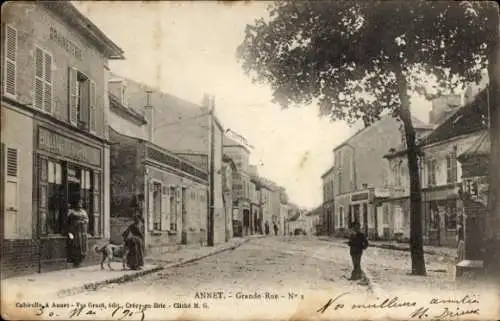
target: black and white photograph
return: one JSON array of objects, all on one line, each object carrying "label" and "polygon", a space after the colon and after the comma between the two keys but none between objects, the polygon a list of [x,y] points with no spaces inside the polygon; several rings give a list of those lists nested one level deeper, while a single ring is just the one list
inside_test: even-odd
[{"label": "black and white photograph", "polygon": [[496,320],[500,319],[500,32],[499,5],[494,1],[356,0],[180,1],[9,1],[1,4],[1,147],[0,160],[1,318],[7,320],[301,320]]}]

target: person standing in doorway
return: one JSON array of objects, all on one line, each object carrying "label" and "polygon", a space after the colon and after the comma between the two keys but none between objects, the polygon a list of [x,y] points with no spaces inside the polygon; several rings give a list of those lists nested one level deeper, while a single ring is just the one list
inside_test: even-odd
[{"label": "person standing in doorway", "polygon": [[272,223],[274,224],[274,228],[275,236],[279,235],[278,234],[278,224],[277,226],[276,222]]},{"label": "person standing in doorway", "polygon": [[68,221],[69,251],[69,258],[75,267],[79,267],[85,258],[87,250],[87,234],[89,219],[87,212],[83,208],[83,204],[82,200],[78,199],[75,203],[74,207],[69,209],[67,217]]},{"label": "person standing in doorway", "polygon": [[349,239],[348,244],[350,248],[350,255],[352,260],[353,268],[351,275],[350,280],[359,280],[362,278],[361,259],[363,251],[368,247],[368,241],[364,233],[360,232],[360,223],[356,221],[352,225],[352,230]]},{"label": "person standing in doorway", "polygon": [[265,221],[265,228],[264,226],[265,230],[265,234],[268,235],[269,235],[269,231],[270,229],[268,221]]}]

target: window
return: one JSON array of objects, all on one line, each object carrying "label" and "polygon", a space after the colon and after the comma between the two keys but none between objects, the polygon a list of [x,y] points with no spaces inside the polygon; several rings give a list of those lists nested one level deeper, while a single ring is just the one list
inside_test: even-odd
[{"label": "window", "polygon": [[384,225],[388,225],[389,223],[389,204],[383,204],[383,223]]},{"label": "window", "polygon": [[169,194],[170,214],[170,230],[173,231],[177,231],[177,202],[176,195],[177,195],[175,187],[170,187]]},{"label": "window", "polygon": [[11,26],[7,25],[5,31],[6,32],[5,37],[6,38],[4,47],[5,51],[4,56],[5,56],[4,77],[4,92],[7,96],[16,97],[17,85],[17,34],[17,30]]},{"label": "window", "polygon": [[431,159],[427,161],[427,186],[432,186],[436,185],[436,164],[437,164],[435,159]]},{"label": "window", "polygon": [[34,60],[35,68],[35,74],[33,96],[33,106],[38,109],[48,113],[52,113],[53,98],[52,75],[52,56],[47,52],[39,47],[35,47],[35,62]]},{"label": "window", "polygon": [[457,182],[457,150],[456,146],[455,146],[450,154],[446,156],[447,170],[447,183],[449,184]]},{"label": "window", "polygon": [[[48,168],[47,169],[48,195],[47,230],[48,234],[58,234],[63,232],[64,224],[64,214],[65,206],[62,181],[62,168],[61,163],[49,160],[47,163]],[[85,198],[83,198],[84,203],[83,208],[88,209],[85,202]]]},{"label": "window", "polygon": [[402,172],[402,167],[401,163],[398,163],[395,167],[395,183],[396,187],[401,187],[402,185],[402,176],[401,178]]},{"label": "window", "polygon": [[96,112],[97,104],[96,87],[95,83],[82,73],[71,67],[70,67],[68,72],[69,74],[68,78],[69,96],[69,119],[72,124],[80,128],[94,133],[96,129]]},{"label": "window", "polygon": [[343,228],[344,226],[344,207],[340,206],[339,208],[338,223],[338,227]]},{"label": "window", "polygon": [[162,191],[162,187],[161,184],[157,183],[153,183],[153,229],[157,231],[161,230],[162,223],[161,216],[162,209],[161,208]]}]

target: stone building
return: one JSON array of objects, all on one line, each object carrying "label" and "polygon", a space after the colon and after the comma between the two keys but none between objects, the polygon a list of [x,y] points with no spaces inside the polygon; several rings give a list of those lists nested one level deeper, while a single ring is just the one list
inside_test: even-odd
[{"label": "stone building", "polygon": [[[423,239],[426,244],[452,246],[456,246],[456,228],[458,220],[463,217],[464,207],[459,194],[462,178],[462,167],[457,158],[462,153],[466,151],[481,136],[485,126],[486,101],[485,90],[464,106],[456,107],[441,120],[432,131],[426,133],[420,137],[417,144],[422,152],[419,159],[420,178],[422,191],[423,223]],[[387,174],[391,196],[385,201],[384,205],[389,217],[389,236],[399,238],[408,239],[410,231],[409,176],[405,149],[402,144],[397,150],[393,150],[386,155],[389,165],[389,170]]]},{"label": "stone building", "polygon": [[340,228],[344,226],[344,222],[342,221],[343,217],[339,216],[339,220],[335,220],[334,211],[334,173],[335,167],[331,166],[321,177],[322,181],[323,193],[322,216],[321,220],[322,224],[320,233],[324,235],[331,235],[335,232],[335,228]]},{"label": "stone building", "polygon": [[129,220],[135,214],[140,214],[144,219],[146,249],[150,252],[162,252],[171,245],[180,244],[206,243],[206,229],[208,181],[208,173],[169,151],[153,143],[152,119],[161,119],[155,107],[148,100],[144,106],[129,106],[126,94],[126,83],[111,78],[109,89],[110,105],[111,177],[111,204],[113,240],[120,243],[124,220]]},{"label": "stone building", "polygon": [[[9,2],[2,6],[1,40],[3,49],[1,53],[2,70],[1,135],[2,149],[1,158],[3,166],[1,170],[2,220],[2,268],[3,276],[26,274],[67,268],[67,253],[66,216],[69,206],[78,199],[82,199],[89,216],[90,247],[97,241],[109,237],[109,146],[106,127],[108,59],[124,59],[122,50],[107,37],[69,2]],[[94,264],[98,257],[90,252],[83,264]]]},{"label": "stone building", "polygon": [[228,129],[225,133],[223,140],[223,145],[224,153],[228,155],[234,162],[237,170],[233,172],[232,176],[233,196],[233,208],[236,215],[233,216],[234,224],[241,227],[241,233],[237,236],[246,236],[252,234],[254,218],[253,213],[251,210],[251,185],[249,171],[249,158],[251,150],[251,147],[242,136]]},{"label": "stone building", "polygon": [[[213,203],[214,213],[213,220],[207,217],[207,241],[210,242],[210,235],[213,235],[214,244],[225,242],[228,227],[225,223],[228,219],[224,206],[222,180],[223,154],[223,142],[224,130],[216,114],[211,112],[214,108],[215,104],[214,100],[205,95],[201,104],[196,104],[182,99],[156,88],[115,74],[113,78],[118,78],[117,85],[124,84],[127,97],[130,106],[146,106],[148,97],[150,103],[155,109],[155,116],[151,119],[152,143],[188,161],[194,166],[209,174],[209,178],[213,176]],[[210,171],[211,167],[211,154],[213,158],[213,172]],[[209,203],[211,196],[206,197]],[[209,234],[212,229],[214,234]]]},{"label": "stone building", "polygon": [[[361,130],[334,149],[334,165],[336,169],[334,173],[334,194],[335,220],[342,224],[338,226],[338,232],[342,234],[352,221],[360,222],[363,230],[371,237],[382,237],[383,219],[381,209],[381,200],[388,196],[385,187],[385,177],[388,165],[383,157],[390,148],[396,148],[401,144],[402,138],[399,121],[390,115],[386,115],[372,125]],[[414,117],[413,123],[416,131],[425,130],[430,127]]]}]

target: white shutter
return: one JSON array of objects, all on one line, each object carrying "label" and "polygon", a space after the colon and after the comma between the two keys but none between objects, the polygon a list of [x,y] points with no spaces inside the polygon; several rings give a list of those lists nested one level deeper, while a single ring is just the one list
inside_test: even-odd
[{"label": "white shutter", "polygon": [[38,109],[43,110],[44,96],[44,53],[42,49],[35,47],[34,64],[35,73],[34,86],[33,106]]},{"label": "white shutter", "polygon": [[94,81],[90,81],[89,102],[89,130],[92,134],[96,132],[96,101],[97,103],[96,94],[96,86]]},{"label": "white shutter", "polygon": [[153,195],[154,191],[153,184],[149,182],[148,185],[148,207],[147,211],[148,211],[147,219],[148,223],[147,221],[148,230],[150,231],[153,231],[154,226],[153,209],[154,199]]},{"label": "white shutter", "polygon": [[52,112],[53,98],[52,74],[52,56],[46,52],[44,54],[44,98],[43,111],[50,113]]},{"label": "white shutter", "polygon": [[11,26],[6,26],[5,57],[5,65],[4,84],[5,94],[9,95],[15,98],[17,89],[16,83],[17,73],[17,30]]},{"label": "white shutter", "polygon": [[160,229],[164,231],[169,230],[169,217],[168,212],[169,214],[168,208],[169,204],[168,199],[169,196],[168,191],[168,187],[166,186],[162,186],[161,205],[161,225]]},{"label": "white shutter", "polygon": [[76,126],[77,124],[77,109],[78,91],[77,72],[75,68],[69,67],[68,70],[68,97],[69,119],[70,123]]}]

